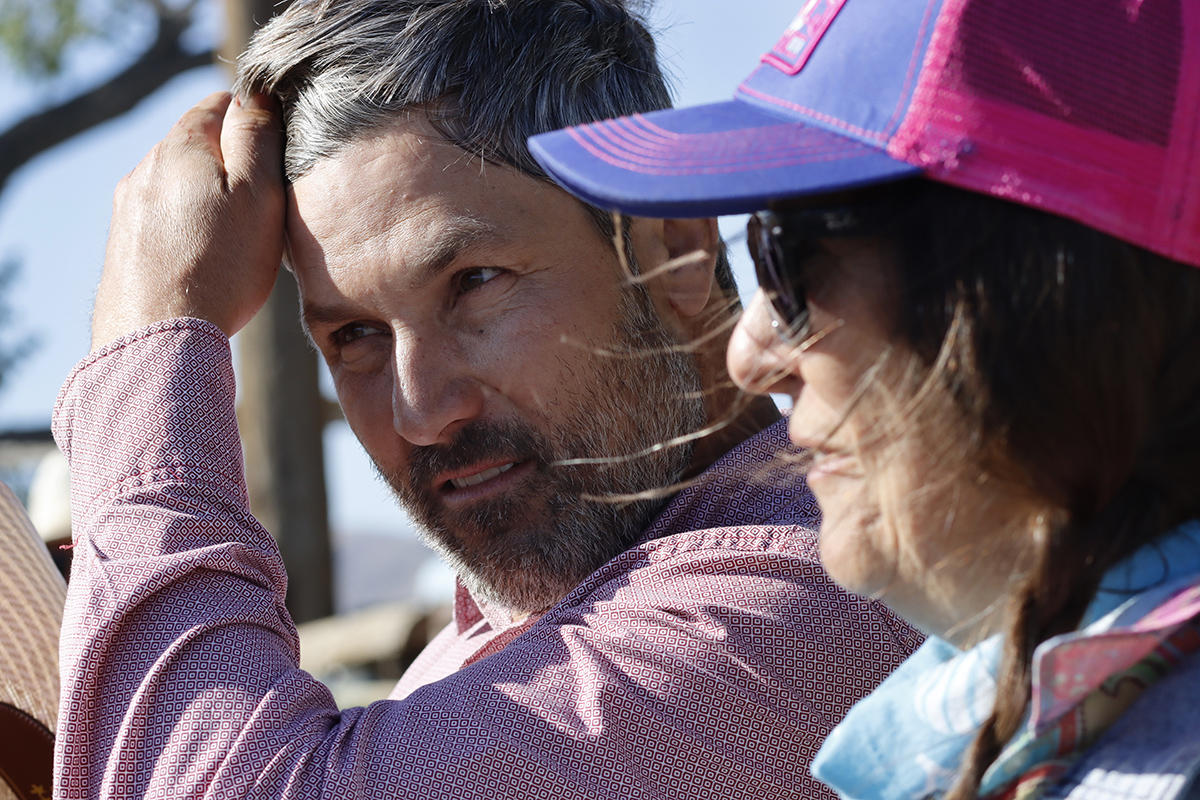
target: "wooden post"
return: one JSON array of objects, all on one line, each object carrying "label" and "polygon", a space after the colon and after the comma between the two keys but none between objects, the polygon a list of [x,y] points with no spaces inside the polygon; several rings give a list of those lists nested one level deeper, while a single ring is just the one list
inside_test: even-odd
[{"label": "wooden post", "polygon": [[[289,574],[287,605],[295,621],[302,622],[332,614],[332,577],[322,437],[325,419],[324,404],[319,391],[316,357],[299,326],[297,289],[292,275],[283,269],[267,305],[238,336],[240,395],[239,415],[252,511],[277,539]],[[222,53],[229,64],[244,50],[254,29],[284,7],[270,0],[226,0],[227,36]]]}]

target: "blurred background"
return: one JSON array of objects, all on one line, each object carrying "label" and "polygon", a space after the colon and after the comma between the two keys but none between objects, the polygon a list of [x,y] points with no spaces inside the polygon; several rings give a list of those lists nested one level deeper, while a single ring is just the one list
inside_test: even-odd
[{"label": "blurred background", "polygon": [[[58,388],[89,345],[90,308],[101,270],[113,189],[184,111],[204,95],[229,86],[230,68],[254,27],[284,5],[261,0],[0,0],[0,476],[26,503],[48,542],[70,536],[64,470],[49,435],[50,415]],[[253,508],[279,541],[291,576],[288,603],[310,642],[306,665],[331,680],[342,674],[350,688],[366,678],[387,682],[441,620],[454,578],[421,543],[337,411],[327,374],[298,332],[294,287],[285,275],[269,307],[234,343],[241,422]],[[660,0],[646,5],[663,62],[680,106],[727,99],[798,10],[798,0]],[[754,284],[742,237],[745,218],[722,219],[743,296]],[[376,645],[347,654],[348,643],[366,638]],[[340,700],[370,699],[370,687],[360,698],[348,687]]]}]

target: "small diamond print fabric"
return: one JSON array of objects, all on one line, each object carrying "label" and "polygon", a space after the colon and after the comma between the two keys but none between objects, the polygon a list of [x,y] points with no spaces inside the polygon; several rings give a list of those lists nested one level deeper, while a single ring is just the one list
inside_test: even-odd
[{"label": "small diamond print fabric", "polygon": [[461,593],[455,619],[387,701],[340,711],[324,686],[298,668],[298,642],[284,603],[286,577],[274,540],[248,512],[234,409],[234,382],[228,340],[215,326],[196,320],[171,320],[134,333],[84,359],[65,384],[55,411],[54,432],[72,466],[76,551],[63,628],[61,706],[56,758],[57,798],[621,798],[832,798],[808,773],[808,764],[828,729],[919,644],[919,636],[882,607],[841,592],[818,566],[815,541],[816,505],[801,485],[760,478],[786,440],[782,422],[744,443],[712,466],[701,483],[677,495],[638,545],[608,563],[542,618],[506,626]]}]

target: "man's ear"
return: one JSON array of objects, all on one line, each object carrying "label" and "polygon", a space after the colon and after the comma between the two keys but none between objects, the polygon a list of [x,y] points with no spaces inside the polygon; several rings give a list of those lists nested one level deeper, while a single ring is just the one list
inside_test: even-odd
[{"label": "man's ear", "polygon": [[662,219],[662,235],[668,260],[654,269],[662,272],[660,279],[665,298],[681,318],[695,317],[706,307],[716,287],[715,272],[719,235],[716,219]]}]

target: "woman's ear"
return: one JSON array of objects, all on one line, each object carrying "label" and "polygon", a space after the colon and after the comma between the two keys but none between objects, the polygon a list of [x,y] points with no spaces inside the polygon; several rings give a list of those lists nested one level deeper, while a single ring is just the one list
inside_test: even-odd
[{"label": "woman's ear", "polygon": [[681,318],[694,317],[704,310],[716,289],[715,269],[719,244],[719,235],[716,218],[699,219],[662,219],[662,235],[668,259],[654,269],[661,274],[662,288],[666,300]]}]

